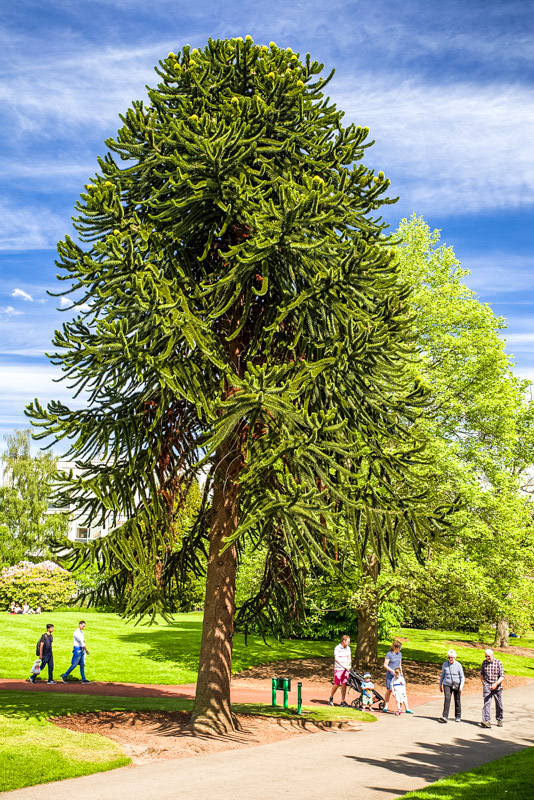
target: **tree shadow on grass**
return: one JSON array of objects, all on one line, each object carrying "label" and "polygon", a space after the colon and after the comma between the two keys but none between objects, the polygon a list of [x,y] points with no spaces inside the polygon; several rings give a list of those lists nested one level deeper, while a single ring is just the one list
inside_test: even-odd
[{"label": "tree shadow on grass", "polygon": [[202,631],[202,620],[179,620],[167,624],[166,628],[147,627],[121,632],[117,637],[124,645],[126,654],[129,644],[141,645],[145,648],[143,654],[148,659],[162,663],[169,662],[190,671],[197,673]]},{"label": "tree shadow on grass", "polygon": [[50,717],[105,711],[129,711],[134,712],[138,709],[142,711],[161,710],[163,700],[165,709],[170,712],[186,710],[191,711],[192,701],[187,699],[171,697],[151,697],[125,698],[110,696],[60,693],[0,691],[0,716],[42,720],[46,720]]},{"label": "tree shadow on grass", "polygon": [[[127,649],[130,643],[137,645],[141,644],[145,647],[143,655],[152,660],[161,663],[170,662],[189,670],[197,671],[202,631],[202,620],[179,619],[170,623],[165,628],[145,627],[122,632],[117,636]],[[239,672],[253,666],[284,660],[300,659],[312,656],[324,656],[325,651],[330,651],[331,647],[329,643],[301,640],[284,640],[268,639],[264,641],[260,636],[248,635],[246,646],[244,634],[235,633],[233,644],[233,672]]]}]

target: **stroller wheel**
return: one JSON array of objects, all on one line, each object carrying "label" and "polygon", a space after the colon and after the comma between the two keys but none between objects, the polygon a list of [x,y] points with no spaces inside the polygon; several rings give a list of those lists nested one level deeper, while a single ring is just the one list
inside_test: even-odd
[{"label": "stroller wheel", "polygon": [[385,707],[385,703],[382,701],[380,701],[378,705],[378,708],[381,712]]},{"label": "stroller wheel", "polygon": [[356,698],[352,701],[351,705],[354,709],[361,710],[363,706],[362,699],[360,698]]}]

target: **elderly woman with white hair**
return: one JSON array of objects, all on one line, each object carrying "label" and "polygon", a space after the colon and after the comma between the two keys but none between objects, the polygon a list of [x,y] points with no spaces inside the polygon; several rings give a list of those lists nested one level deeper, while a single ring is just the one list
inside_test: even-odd
[{"label": "elderly woman with white hair", "polygon": [[447,659],[443,664],[440,679],[440,692],[444,692],[444,703],[442,715],[438,720],[442,723],[447,723],[448,719],[451,701],[451,698],[454,694],[455,714],[455,722],[461,722],[461,693],[464,687],[465,679],[463,668],[460,662],[457,661],[457,653],[451,648],[447,654]]}]

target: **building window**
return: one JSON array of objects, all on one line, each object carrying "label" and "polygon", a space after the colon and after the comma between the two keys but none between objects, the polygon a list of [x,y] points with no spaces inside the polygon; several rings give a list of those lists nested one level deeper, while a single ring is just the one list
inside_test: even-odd
[{"label": "building window", "polygon": [[90,538],[90,529],[87,527],[78,527],[77,530],[76,535],[76,539],[79,540],[86,540]]}]

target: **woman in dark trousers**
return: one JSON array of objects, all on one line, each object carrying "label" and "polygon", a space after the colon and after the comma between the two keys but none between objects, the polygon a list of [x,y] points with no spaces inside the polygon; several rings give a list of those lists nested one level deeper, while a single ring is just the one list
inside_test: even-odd
[{"label": "woman in dark trousers", "polygon": [[455,722],[461,722],[461,694],[465,681],[464,671],[462,665],[456,660],[457,656],[455,651],[452,649],[447,652],[447,659],[443,664],[440,679],[440,692],[444,692],[444,703],[442,715],[438,720],[442,723],[447,723],[448,719],[451,701],[451,697],[454,696],[455,712]]}]

